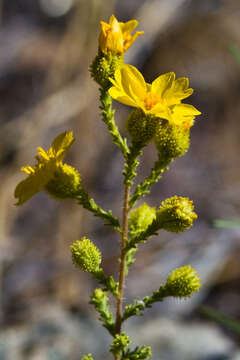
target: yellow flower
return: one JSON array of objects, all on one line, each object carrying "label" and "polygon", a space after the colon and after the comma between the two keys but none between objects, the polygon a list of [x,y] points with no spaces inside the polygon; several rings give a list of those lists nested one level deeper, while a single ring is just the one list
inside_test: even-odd
[{"label": "yellow flower", "polygon": [[126,105],[142,109],[145,114],[150,114],[168,120],[169,123],[190,128],[193,124],[195,116],[201,114],[196,108],[191,105],[181,103],[182,100],[188,97],[193,93],[193,89],[188,87],[189,86],[189,82],[188,78],[179,78],[175,80],[175,76],[174,72],[171,72],[161,75],[152,82],[152,84],[146,83],[141,73],[132,65],[124,65],[115,71],[115,79],[110,79],[113,85],[109,90],[111,97]]},{"label": "yellow flower", "polygon": [[131,35],[132,31],[136,28],[138,24],[138,20],[131,20],[125,23],[119,22],[113,14],[109,19],[109,23],[102,21],[100,22],[101,28],[101,32],[99,38],[99,47],[102,53],[106,55],[110,53],[118,55],[124,54],[127,50],[137,38],[137,37],[145,32],[141,31],[141,32],[137,31],[134,35]]},{"label": "yellow flower", "polygon": [[62,161],[68,150],[74,141],[75,140],[73,136],[72,132],[63,132],[54,139],[49,150],[45,151],[40,146],[38,149],[38,154],[36,157],[37,163],[33,167],[29,166],[22,167],[21,170],[26,173],[28,177],[17,185],[14,195],[18,200],[17,205],[21,205],[31,198],[34,195],[43,189],[54,177],[54,175],[59,168],[63,169],[63,165]]}]

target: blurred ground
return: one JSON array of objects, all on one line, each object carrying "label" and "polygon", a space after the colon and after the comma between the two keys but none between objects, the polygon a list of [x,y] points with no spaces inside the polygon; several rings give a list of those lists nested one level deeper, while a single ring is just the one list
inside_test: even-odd
[{"label": "blurred ground", "polygon": [[[23,177],[19,170],[21,166],[32,162],[37,146],[48,147],[52,139],[61,131],[73,129],[76,141],[66,159],[81,172],[85,186],[103,208],[111,209],[120,217],[122,202],[122,160],[118,150],[113,147],[104,125],[99,118],[97,87],[90,78],[88,68],[96,53],[100,19],[106,21],[113,12],[122,22],[136,17],[145,33],[127,53],[126,60],[139,67],[149,82],[161,73],[174,70],[178,76],[188,76],[195,92],[189,101],[203,112],[192,129],[191,147],[187,155],[175,162],[146,200],[150,205],[157,206],[165,198],[175,194],[189,197],[194,200],[199,218],[194,228],[179,236],[165,233],[141,247],[137,261],[131,270],[127,284],[126,296],[127,300],[146,295],[156,288],[170,270],[184,264],[192,264],[199,271],[203,284],[202,291],[191,300],[180,302],[169,301],[148,311],[146,320],[137,320],[128,326],[136,339],[152,342],[155,352],[154,359],[202,359],[239,359],[238,337],[212,324],[197,312],[201,304],[207,304],[227,315],[240,320],[240,268],[239,264],[240,246],[240,229],[215,229],[212,224],[215,219],[240,219],[240,169],[239,165],[240,111],[240,65],[229,49],[240,49],[240,0],[203,0],[199,2],[191,0],[106,1],[94,0],[40,0],[36,1],[18,0],[2,1],[0,9],[0,120],[1,125],[0,142],[0,213],[0,265],[1,307],[0,360],[17,359],[80,359],[84,352],[93,352],[99,359],[107,356],[104,352],[110,340],[96,324],[94,311],[88,304],[88,297],[95,285],[87,274],[78,271],[72,266],[69,245],[84,235],[92,238],[104,253],[104,267],[107,273],[117,273],[118,240],[111,230],[102,227],[102,223],[70,201],[54,202],[41,192],[19,209],[14,206],[13,192],[16,185]],[[140,167],[139,180],[148,173],[156,155],[153,147],[149,146],[143,156],[146,165]],[[119,111],[117,118],[120,129],[125,132],[124,119],[129,110],[115,103]],[[211,346],[207,346],[207,339],[211,339]],[[161,320],[161,313],[167,318]]]}]

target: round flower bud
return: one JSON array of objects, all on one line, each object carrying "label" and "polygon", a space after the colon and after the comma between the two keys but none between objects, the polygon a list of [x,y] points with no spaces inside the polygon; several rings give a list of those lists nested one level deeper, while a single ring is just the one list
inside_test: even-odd
[{"label": "round flower bud", "polygon": [[155,117],[155,116],[150,114],[146,114],[140,109],[134,109],[129,115],[127,119],[127,130],[129,134],[131,137],[133,143],[141,146],[142,147],[146,146],[152,139],[156,132],[156,128],[159,121],[159,118]]},{"label": "round flower bud", "polygon": [[84,236],[81,240],[75,241],[71,247],[72,255],[72,260],[75,265],[83,270],[83,271],[93,273],[99,270],[99,267],[101,263],[101,253],[99,249],[93,244],[93,242],[85,237]]},{"label": "round flower bud", "polygon": [[165,288],[169,296],[177,297],[179,298],[183,298],[191,296],[192,294],[200,289],[201,285],[200,280],[197,273],[195,269],[188,265],[181,267],[174,270],[171,273],[168,277],[165,284]]},{"label": "round flower bud", "polygon": [[61,164],[61,165],[57,167],[52,179],[49,181],[45,187],[45,190],[52,196],[57,199],[73,198],[75,194],[76,194],[80,187],[81,180],[79,172],[71,166],[67,164]]},{"label": "round flower bud", "polygon": [[178,157],[182,156],[186,153],[189,148],[190,142],[190,131],[188,128],[175,125],[171,125],[165,121],[159,121],[156,130],[156,135],[155,133],[154,141],[160,157],[166,159],[168,161]]},{"label": "round flower bud", "polygon": [[93,296],[95,298],[99,300],[100,300],[105,296],[105,292],[100,288],[96,288],[94,291]]},{"label": "round flower bud", "polygon": [[187,198],[178,196],[174,196],[162,202],[161,206],[157,212],[157,220],[159,223],[161,228],[171,232],[176,232],[174,233],[182,232],[186,230],[191,227],[193,223],[197,218],[197,214],[193,211],[194,209],[193,202]]},{"label": "round flower bud", "polygon": [[114,55],[110,53],[108,55],[104,55],[100,52],[95,58],[92,63],[90,67],[90,72],[92,77],[98,84],[104,88],[108,88],[108,87],[112,86],[112,84],[109,80],[110,77],[114,78],[114,74],[117,69],[123,65],[123,56],[119,55]]},{"label": "round flower bud", "polygon": [[138,208],[133,210],[130,214],[129,221],[129,226],[130,232],[132,236],[136,236],[137,235],[143,231],[145,231],[152,222],[156,217],[156,209],[144,203],[139,207]]}]

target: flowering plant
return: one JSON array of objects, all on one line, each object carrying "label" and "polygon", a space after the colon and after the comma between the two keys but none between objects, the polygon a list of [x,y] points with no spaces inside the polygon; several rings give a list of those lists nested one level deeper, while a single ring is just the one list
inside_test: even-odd
[{"label": "flowering plant", "polygon": [[[39,148],[35,166],[26,166],[21,169],[29,176],[17,185],[15,195],[18,205],[22,205],[39,191],[44,190],[56,199],[70,198],[77,201],[86,209],[104,220],[105,224],[112,226],[121,235],[121,253],[119,261],[119,278],[117,282],[112,276],[106,276],[101,266],[102,254],[92,241],[85,237],[74,242],[71,247],[72,259],[75,266],[83,271],[91,273],[101,287],[95,289],[90,299],[99,314],[101,322],[113,338],[109,351],[113,354],[115,360],[148,359],[151,355],[151,348],[144,345],[132,349],[129,345],[131,341],[122,329],[125,321],[132,316],[143,314],[145,308],[151,307],[153,303],[161,301],[168,297],[185,298],[199,290],[201,285],[196,271],[188,265],[173,270],[164,283],[150,295],[123,307],[124,282],[130,268],[134,263],[139,244],[144,243],[161,230],[178,233],[189,229],[197,218],[192,201],[185,197],[175,196],[165,200],[158,207],[151,207],[145,203],[132,209],[140,198],[149,193],[152,185],[159,180],[172,161],[185,154],[189,147],[190,130],[194,123],[194,118],[201,113],[194,106],[181,102],[193,93],[193,89],[189,87],[189,81],[185,77],[176,79],[173,72],[161,75],[150,84],[145,82],[144,77],[134,66],[124,64],[124,53],[143,32],[132,33],[138,24],[135,19],[125,23],[119,22],[113,14],[108,23],[101,22],[98,53],[90,68],[91,75],[100,86],[101,115],[114,144],[119,147],[125,161],[123,173],[124,193],[122,220],[114,217],[111,211],[105,211],[91,198],[82,184],[80,174],[71,166],[63,163],[63,158],[74,141],[73,132],[64,132],[56,137],[48,151]],[[157,158],[149,175],[132,190],[140,157],[143,150],[152,141],[156,144]],[[129,114],[126,121],[130,144],[120,133],[114,119],[114,111],[112,107],[112,99],[134,108]],[[116,299],[116,316],[110,311],[108,294]],[[92,354],[82,356],[82,360],[93,360]]]}]

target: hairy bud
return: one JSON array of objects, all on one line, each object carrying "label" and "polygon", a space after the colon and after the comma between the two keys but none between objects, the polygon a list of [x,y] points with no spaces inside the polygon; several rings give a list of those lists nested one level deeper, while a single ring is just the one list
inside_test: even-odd
[{"label": "hairy bud", "polygon": [[200,280],[197,273],[195,269],[188,265],[181,267],[174,270],[171,273],[168,277],[166,281],[165,288],[169,296],[177,297],[182,298],[191,296],[194,292],[196,292],[200,289],[201,285]]},{"label": "hairy bud", "polygon": [[133,143],[143,147],[147,145],[153,138],[156,132],[156,128],[159,121],[159,118],[149,114],[145,114],[141,109],[137,109],[132,111],[129,115],[127,119],[127,130],[129,134],[131,137]]},{"label": "hairy bud", "polygon": [[123,56],[119,55],[115,55],[110,53],[108,55],[104,55],[100,52],[95,58],[92,63],[90,67],[90,72],[92,77],[98,84],[104,88],[108,88],[108,87],[112,86],[112,84],[109,80],[110,77],[114,78],[114,74],[117,69],[123,65]]},{"label": "hairy bud", "polygon": [[160,158],[164,158],[168,162],[175,158],[183,156],[187,152],[189,148],[190,142],[190,131],[188,128],[175,125],[171,125],[165,121],[161,121],[157,124],[156,133],[154,139],[155,144],[159,154]]},{"label": "hairy bud", "polygon": [[156,217],[156,209],[144,203],[140,206],[132,211],[131,211],[129,219],[129,226],[130,232],[132,236],[135,236],[144,231],[148,228]]},{"label": "hairy bud", "polygon": [[67,164],[62,164],[61,166],[57,167],[56,171],[54,173],[52,178],[47,184],[44,189],[52,196],[57,199],[59,199],[72,198],[78,191],[80,187],[81,180],[79,172],[71,166]]},{"label": "hairy bud", "polygon": [[178,196],[174,196],[162,202],[161,206],[157,212],[157,221],[162,229],[164,229],[168,231],[177,233],[182,232],[190,228],[195,220],[197,219],[197,214],[193,211],[194,209],[193,202],[187,198]]},{"label": "hairy bud", "polygon": [[100,266],[102,260],[101,257],[101,253],[99,249],[93,244],[93,242],[85,237],[84,236],[81,240],[75,241],[71,247],[72,255],[72,260],[75,265],[83,270],[83,271],[93,273],[99,270],[99,266]]}]

